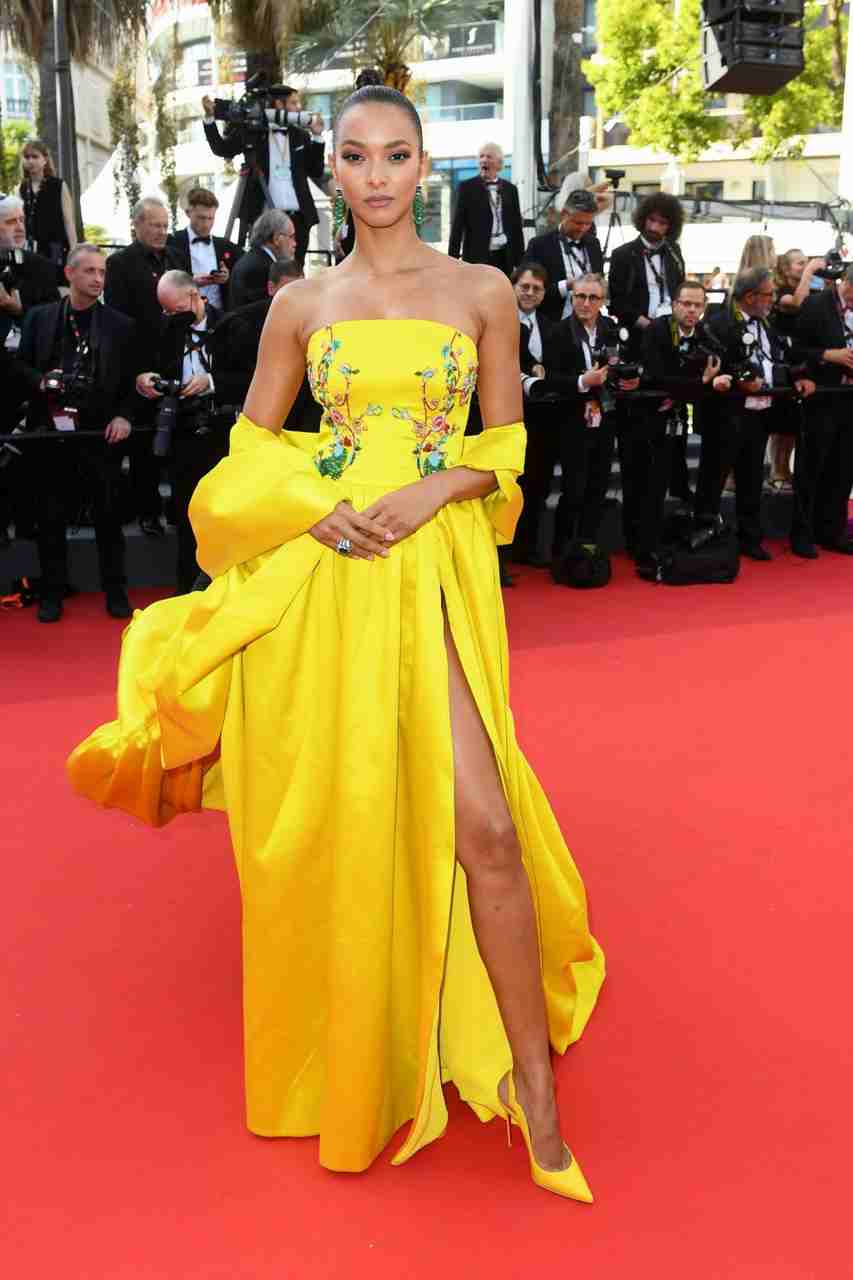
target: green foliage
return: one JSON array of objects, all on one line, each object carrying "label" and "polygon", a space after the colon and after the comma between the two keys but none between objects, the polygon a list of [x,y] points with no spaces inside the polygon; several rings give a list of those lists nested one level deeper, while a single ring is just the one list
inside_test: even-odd
[{"label": "green foliage", "polygon": [[111,133],[111,144],[118,150],[117,161],[114,175],[114,204],[117,209],[124,195],[130,212],[141,196],[141,188],[138,177],[141,161],[142,131],[137,120],[135,105],[136,95],[135,52],[131,46],[125,53],[117,68],[108,99],[108,115]]},{"label": "green foliage", "polygon": [[20,158],[21,151],[26,140],[31,134],[30,126],[22,122],[15,121],[3,124],[0,130],[0,191],[9,193],[17,189],[20,182],[21,163]]},{"label": "green foliage", "polygon": [[176,149],[178,138],[177,120],[167,101],[176,88],[176,73],[180,58],[180,51],[177,41],[177,29],[175,29],[173,43],[163,59],[153,90],[155,109],[155,146],[160,166],[161,184],[169,207],[173,229],[177,223],[179,189],[176,174]]},{"label": "green foliage", "polygon": [[[807,6],[806,71],[775,94],[744,97],[744,118],[738,123],[708,113],[709,96],[702,90],[700,0],[681,0],[676,15],[671,0],[610,0],[599,6],[599,60],[582,64],[605,117],[620,113],[631,132],[632,145],[655,147],[689,163],[714,142],[725,138],[738,146],[759,137],[757,157],[762,163],[774,156],[796,154],[803,146],[802,136],[818,125],[838,126],[841,118],[846,21],[836,0],[822,6],[813,1]],[[827,25],[816,26],[821,14]]]},{"label": "green foliage", "polygon": [[85,224],[84,229],[84,240],[89,243],[96,244],[106,244],[110,242],[111,238],[107,228],[99,224]]}]

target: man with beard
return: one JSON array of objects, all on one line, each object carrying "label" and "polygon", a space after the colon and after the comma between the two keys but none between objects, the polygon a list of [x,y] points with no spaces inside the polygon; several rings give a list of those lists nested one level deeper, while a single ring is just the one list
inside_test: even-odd
[{"label": "man with beard", "polygon": [[572,314],[572,287],[576,279],[591,272],[597,274],[603,272],[603,254],[594,227],[594,221],[597,210],[596,196],[592,191],[574,188],[566,192],[561,208],[558,228],[533,238],[528,246],[527,257],[541,263],[548,273],[549,285],[541,306],[542,314],[556,323]]},{"label": "man with beard", "polygon": [[479,175],[459,184],[448,246],[449,255],[467,262],[494,265],[509,276],[524,256],[524,240],[518,192],[514,184],[498,176],[503,165],[503,151],[497,144],[489,142],[481,146],[479,153]]},{"label": "man with beard", "polygon": [[200,479],[226,455],[228,450],[228,432],[216,425],[212,412],[214,381],[207,347],[211,333],[221,318],[220,313],[206,303],[192,277],[183,271],[169,270],[159,279],[157,298],[166,320],[157,361],[136,379],[136,389],[147,401],[158,402],[163,396],[154,383],[158,377],[181,382],[178,408],[171,440],[172,476],[177,542],[177,586],[179,594],[190,591],[200,571],[195,559],[196,545],[188,514],[189,501]]},{"label": "man with beard", "polygon": [[25,210],[22,201],[13,195],[0,200],[0,347],[13,352],[18,347],[24,317],[29,309],[40,304],[58,300],[59,294],[56,284],[56,267],[47,259],[26,250]]}]

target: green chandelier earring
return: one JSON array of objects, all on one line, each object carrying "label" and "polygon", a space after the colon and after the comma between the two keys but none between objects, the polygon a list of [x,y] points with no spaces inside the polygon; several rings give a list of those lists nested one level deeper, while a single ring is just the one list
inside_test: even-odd
[{"label": "green chandelier earring", "polygon": [[336,186],[333,208],[333,220],[335,233],[338,232],[345,221],[347,216],[347,206],[340,188]]},{"label": "green chandelier earring", "polygon": [[420,229],[425,221],[426,209],[426,204],[424,194],[421,185],[418,184],[413,202],[413,217],[416,228]]}]

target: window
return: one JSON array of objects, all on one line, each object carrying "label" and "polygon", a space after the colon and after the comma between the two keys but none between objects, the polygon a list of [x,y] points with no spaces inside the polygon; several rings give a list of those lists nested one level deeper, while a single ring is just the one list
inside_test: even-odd
[{"label": "window", "polygon": [[10,118],[31,120],[33,116],[33,98],[32,83],[28,72],[22,65],[12,62],[1,62],[0,67],[2,74],[2,99],[3,113]]},{"label": "window", "polygon": [[584,116],[596,116],[597,112],[595,93],[594,89],[590,87],[583,87],[581,97],[581,114]]},{"label": "window", "polygon": [[766,188],[766,182],[763,180],[753,180],[752,185],[752,201],[763,201],[767,199]]},{"label": "window", "polygon": [[641,198],[648,195],[654,194],[660,191],[661,187],[659,183],[649,182],[644,183],[632,183],[632,193]]},{"label": "window", "polygon": [[700,200],[717,200],[723,198],[723,181],[694,181],[685,183],[685,196]]},{"label": "window", "polygon": [[583,24],[581,46],[581,51],[584,56],[588,56],[596,51],[597,47],[596,37],[597,29],[597,0],[584,0],[583,7]]}]

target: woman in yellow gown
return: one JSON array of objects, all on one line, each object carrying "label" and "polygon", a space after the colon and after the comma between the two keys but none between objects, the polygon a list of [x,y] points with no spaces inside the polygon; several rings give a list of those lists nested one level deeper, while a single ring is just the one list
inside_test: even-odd
[{"label": "woman in yellow gown", "polygon": [[[366,1168],[402,1124],[412,1122],[393,1160],[399,1164],[445,1130],[444,1081],[451,1081],[483,1120],[499,1114],[522,1128],[535,1182],[572,1199],[592,1199],[560,1132],[550,1058],[581,1035],[604,977],[603,955],[589,931],[584,890],[546,799],[516,743],[508,699],[507,646],[495,544],[510,542],[521,504],[516,479],[523,465],[516,306],[510,285],[496,270],[451,260],[418,241],[411,214],[424,162],[420,121],[411,103],[391,89],[370,87],[348,98],[335,126],[335,177],[357,225],[357,249],[342,265],[280,293],[268,318],[246,411],[232,431],[230,456],[200,483],[190,507],[200,562],[213,579],[206,591],[161,602],[138,614],[123,637],[116,721],[98,728],[69,758],[71,783],[80,793],[158,825],[203,806],[227,810],[242,894],[247,1113],[250,1130],[265,1136],[319,1135],[321,1164],[351,1172]],[[280,431],[307,367],[314,395],[324,410],[320,435]],[[464,438],[469,401],[476,384],[486,430]]]}]

